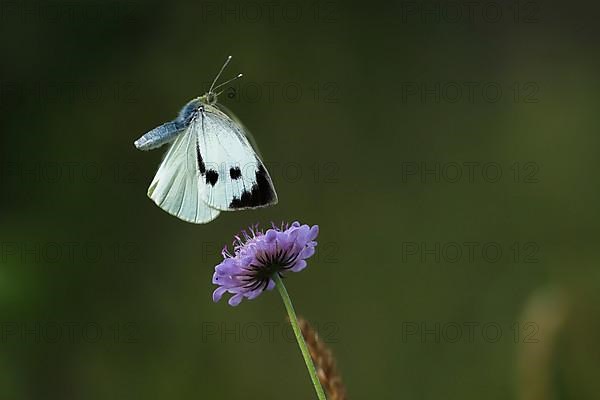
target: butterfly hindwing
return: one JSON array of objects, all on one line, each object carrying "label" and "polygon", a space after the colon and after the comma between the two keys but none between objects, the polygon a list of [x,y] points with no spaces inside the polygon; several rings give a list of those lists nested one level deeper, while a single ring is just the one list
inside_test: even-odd
[{"label": "butterfly hindwing", "polygon": [[200,191],[203,199],[209,206],[223,211],[263,207],[277,203],[277,197],[270,177],[262,162],[248,141],[242,127],[234,122],[230,117],[215,107],[206,105],[199,113],[192,123],[197,134],[197,146],[196,151],[198,168],[200,173],[200,184],[205,186],[204,190]]}]

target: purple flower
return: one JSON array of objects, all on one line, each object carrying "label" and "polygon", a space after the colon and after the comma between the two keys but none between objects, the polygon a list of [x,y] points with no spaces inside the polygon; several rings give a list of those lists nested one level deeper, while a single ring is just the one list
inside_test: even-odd
[{"label": "purple flower", "polygon": [[285,271],[299,272],[307,266],[306,260],[315,253],[316,239],[320,228],[316,225],[312,226],[302,225],[296,221],[290,225],[275,226],[264,233],[255,226],[235,237],[233,245],[233,256],[228,250],[226,245],[222,252],[224,260],[214,268],[213,283],[219,286],[213,293],[213,300],[217,303],[226,292],[234,295],[227,302],[232,306],[237,306],[244,298],[253,299],[260,295],[264,290],[272,290],[275,286],[275,282],[272,278],[276,274],[282,277]]}]

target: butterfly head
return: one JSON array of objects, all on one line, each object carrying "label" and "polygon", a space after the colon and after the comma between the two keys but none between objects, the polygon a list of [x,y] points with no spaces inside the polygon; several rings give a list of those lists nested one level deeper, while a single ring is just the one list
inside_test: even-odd
[{"label": "butterfly head", "polygon": [[205,104],[212,105],[216,104],[218,100],[218,94],[214,92],[209,92],[200,97],[201,102]]}]

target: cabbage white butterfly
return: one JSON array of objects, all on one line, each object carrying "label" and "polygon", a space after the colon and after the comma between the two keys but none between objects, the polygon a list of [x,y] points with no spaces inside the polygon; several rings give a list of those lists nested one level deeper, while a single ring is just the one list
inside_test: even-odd
[{"label": "cabbage white butterfly", "polygon": [[135,141],[134,145],[140,150],[151,150],[166,144],[170,146],[148,190],[148,196],[163,210],[185,221],[200,224],[209,222],[216,218],[221,211],[231,211],[263,207],[276,204],[278,200],[271,178],[265,167],[248,140],[248,133],[232,114],[222,106],[217,104],[217,98],[222,92],[216,93],[216,90],[236,79],[240,78],[242,74],[216,86],[216,82],[231,59],[230,55],[221,68],[207,93],[188,102],[180,111],[176,119],[154,128]]}]

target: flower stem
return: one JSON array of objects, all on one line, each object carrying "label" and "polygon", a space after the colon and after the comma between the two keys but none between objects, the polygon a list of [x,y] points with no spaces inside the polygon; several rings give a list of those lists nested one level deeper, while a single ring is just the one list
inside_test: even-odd
[{"label": "flower stem", "polygon": [[325,394],[320,382],[312,359],[298,324],[297,317],[290,298],[280,276],[276,273],[273,278],[276,284],[276,286],[283,300],[286,309],[296,338],[316,392],[319,400],[326,400]]}]

